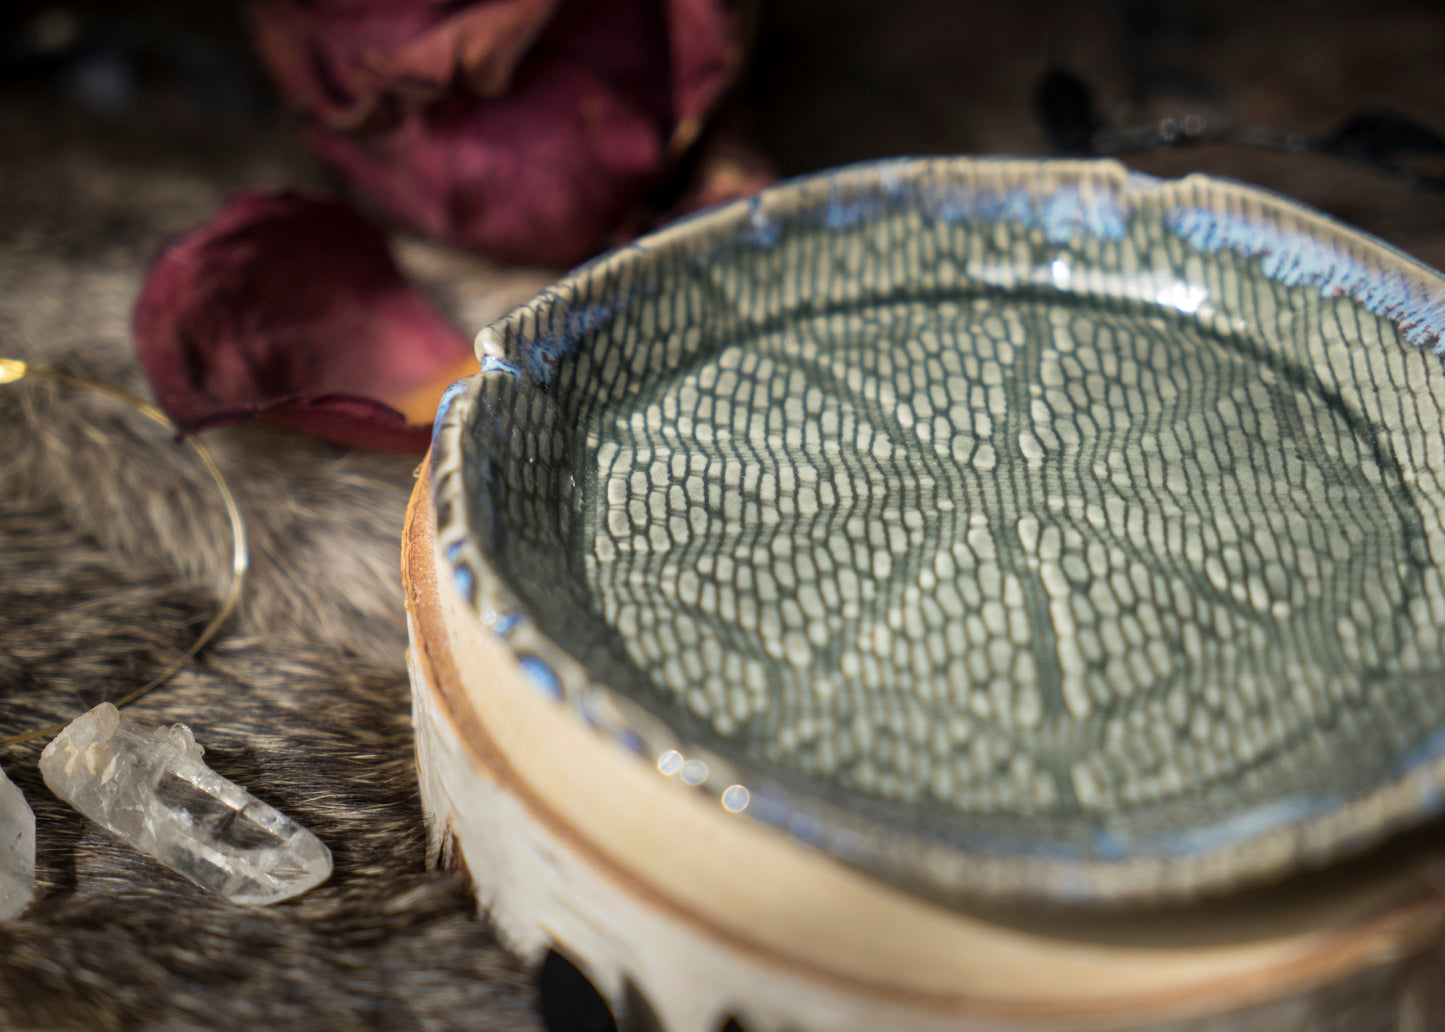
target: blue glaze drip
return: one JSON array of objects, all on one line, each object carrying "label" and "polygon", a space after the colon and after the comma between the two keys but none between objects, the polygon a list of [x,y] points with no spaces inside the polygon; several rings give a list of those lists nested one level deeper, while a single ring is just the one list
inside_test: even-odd
[{"label": "blue glaze drip", "polygon": [[583,692],[578,705],[578,711],[588,725],[594,728],[602,727],[601,715],[596,688],[589,688]]},{"label": "blue glaze drip", "polygon": [[810,845],[827,850],[838,848],[838,837],[844,833],[822,818],[790,805],[784,800],[765,790],[754,789],[749,808],[752,815],[763,822],[786,831],[794,837]]},{"label": "blue glaze drip", "polygon": [[466,390],[468,380],[464,378],[453,382],[445,390],[441,396],[434,419],[431,442],[434,448],[437,436],[455,400]]},{"label": "blue glaze drip", "polygon": [[569,309],[563,319],[564,325],[560,332],[555,331],[533,340],[520,342],[519,350],[529,373],[536,381],[545,384],[550,383],[560,362],[574,351],[582,339],[605,326],[617,314],[618,308],[609,302],[588,302]]},{"label": "blue glaze drip", "polygon": [[483,488],[474,497],[478,505],[478,526],[476,531],[486,536],[493,548],[500,548],[504,544],[502,537],[505,524],[497,501],[500,489],[498,469],[499,457],[506,454],[510,431],[504,414],[495,409],[484,392],[478,399],[478,410],[473,418],[477,431],[485,427],[493,436],[489,447],[478,448],[471,462],[474,472],[473,482]]},{"label": "blue glaze drip", "polygon": [[485,356],[480,363],[480,369],[481,373],[504,372],[515,378],[519,376],[520,372],[516,366],[495,356]]},{"label": "blue glaze drip", "polygon": [[[1394,773],[1397,778],[1406,776],[1418,769],[1437,762],[1445,753],[1445,727],[1435,731],[1421,744],[1399,759],[1394,768]],[[1427,814],[1439,814],[1445,807],[1445,794],[1438,783],[1432,780],[1422,786],[1421,811]]]},{"label": "blue glaze drip", "polygon": [[559,702],[563,697],[561,681],[551,667],[535,655],[527,654],[519,657],[521,668],[536,689],[544,695]]},{"label": "blue glaze drip", "polygon": [[1298,797],[1260,806],[1213,825],[1164,835],[1135,837],[1104,830],[1095,835],[1093,847],[1098,858],[1109,860],[1122,859],[1132,855],[1180,857],[1210,852],[1258,837],[1276,828],[1286,826],[1314,815],[1330,812],[1338,808],[1342,801],[1331,797],[1312,798]]},{"label": "blue glaze drip", "polygon": [[846,195],[840,182],[835,178],[830,184],[829,200],[823,215],[823,224],[831,231],[840,231],[873,221],[906,204],[913,190],[901,174],[901,166],[885,166],[878,168],[878,185],[866,185],[851,196]]},{"label": "blue glaze drip", "polygon": [[1247,258],[1260,258],[1260,272],[1287,287],[1315,286],[1323,297],[1349,296],[1373,314],[1393,322],[1405,340],[1414,345],[1432,347],[1437,354],[1445,353],[1445,299],[1430,297],[1418,283],[1411,281],[1396,270],[1384,270],[1357,257],[1333,243],[1304,232],[1282,229],[1267,221],[1201,208],[1184,208],[1165,213],[1164,225],[1198,250],[1211,253],[1227,249]]},{"label": "blue glaze drip", "polygon": [[498,635],[504,638],[521,622],[522,614],[516,610],[496,617],[491,624],[492,630]]},{"label": "blue glaze drip", "polygon": [[1098,831],[1094,835],[1092,844],[1095,855],[1099,858],[1106,860],[1118,860],[1126,858],[1130,852],[1126,843],[1112,831],[1106,829]]},{"label": "blue glaze drip", "polygon": [[[1177,833],[1135,836],[1106,827],[1098,829],[1087,844],[1055,843],[1022,840],[1006,835],[966,833],[946,836],[945,840],[954,847],[999,856],[1028,856],[1045,860],[1122,862],[1137,857],[1189,857],[1254,839],[1274,829],[1338,809],[1343,800],[1332,797],[1313,799],[1301,797],[1263,805],[1216,824]],[[846,855],[860,856],[868,850],[854,841],[855,833],[836,828],[817,815],[809,814],[760,786],[755,788],[749,810],[754,817],[817,847]],[[1083,898],[1091,894],[1091,883],[1084,879],[1071,889]]]},{"label": "blue glaze drip", "polygon": [[1397,773],[1405,773],[1438,757],[1445,752],[1445,727],[1433,733],[1428,739],[1415,749],[1401,758],[1397,765]]},{"label": "blue glaze drip", "polygon": [[638,734],[630,730],[623,729],[617,732],[614,737],[618,744],[629,751],[639,756],[646,755],[645,743]]},{"label": "blue glaze drip", "polygon": [[1039,220],[1045,236],[1051,243],[1062,244],[1080,236],[1096,239],[1115,241],[1123,239],[1126,234],[1125,220],[1116,200],[1111,194],[1084,196],[1074,187],[1061,187],[1045,201]]},{"label": "blue glaze drip", "polygon": [[471,571],[464,567],[453,567],[453,573],[454,583],[459,594],[468,601],[474,600],[475,579]]},{"label": "blue glaze drip", "polygon": [[877,206],[873,198],[863,198],[850,201],[843,198],[835,185],[823,219],[825,226],[832,231],[838,231],[855,227],[876,217]]},{"label": "blue glaze drip", "polygon": [[1037,219],[1029,193],[1021,188],[1004,195],[996,210],[997,214],[990,216],[993,221],[1004,220],[1016,222],[1025,227],[1031,228],[1037,225]]},{"label": "blue glaze drip", "polygon": [[930,217],[954,225],[1011,221],[1029,229],[1038,228],[1050,243],[1063,244],[1080,237],[1112,241],[1122,240],[1127,234],[1126,214],[1118,197],[1108,192],[1085,193],[1074,187],[1060,187],[1037,204],[1029,190],[1021,188],[1002,193],[994,191],[974,191],[951,185],[934,189],[923,201],[924,210]]},{"label": "blue glaze drip", "polygon": [[951,225],[957,225],[975,221],[978,216],[978,195],[972,191],[964,190],[954,186],[944,186],[927,191],[922,203],[923,210],[928,218]]},{"label": "blue glaze drip", "polygon": [[761,198],[754,195],[749,201],[748,226],[737,234],[736,240],[741,244],[770,250],[777,242],[780,236],[780,229],[763,208]]}]

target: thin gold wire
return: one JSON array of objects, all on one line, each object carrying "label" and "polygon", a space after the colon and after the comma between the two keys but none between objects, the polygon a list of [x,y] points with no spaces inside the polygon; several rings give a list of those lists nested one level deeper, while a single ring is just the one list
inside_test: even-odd
[{"label": "thin gold wire", "polygon": [[[218,487],[229,519],[233,541],[232,581],[220,608],[200,632],[188,649],[167,668],[151,680],[113,701],[117,707],[125,707],[167,681],[183,668],[211,641],[238,605],[249,564],[248,538],[244,518],[225,479],[211,453],[196,436],[184,438],[186,444],[194,450]],[[0,358],[0,386],[26,378],[44,379],[74,388],[93,391],[124,402],[174,434],[179,430],[163,412],[143,399],[118,387],[8,358]],[[68,722],[60,722],[0,739],[0,748],[53,734],[65,727]]]}]

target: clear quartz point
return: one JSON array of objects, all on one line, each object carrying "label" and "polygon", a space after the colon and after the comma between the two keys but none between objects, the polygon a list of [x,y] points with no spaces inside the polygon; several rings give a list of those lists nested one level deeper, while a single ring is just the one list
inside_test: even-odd
[{"label": "clear quartz point", "polygon": [[21,912],[30,900],[36,882],[35,865],[36,840],[34,815],[20,789],[0,769],[0,920],[8,920]]},{"label": "clear quartz point", "polygon": [[111,703],[103,703],[70,723],[43,751],[39,765],[46,784],[61,798],[120,838],[206,888],[240,904],[270,904],[305,892],[326,880],[333,869],[330,851],[311,832],[210,769],[202,760],[203,751],[185,725],[147,729],[124,716]]}]

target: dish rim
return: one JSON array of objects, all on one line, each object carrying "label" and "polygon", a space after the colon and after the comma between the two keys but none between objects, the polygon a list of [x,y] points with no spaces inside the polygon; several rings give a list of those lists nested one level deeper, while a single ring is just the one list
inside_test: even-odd
[{"label": "dish rim", "polygon": [[[1396,774],[1352,797],[1304,796],[1252,808],[1216,826],[1153,841],[1132,840],[1111,854],[1052,855],[1036,847],[1013,851],[967,848],[878,824],[806,791],[806,778],[789,779],[698,745],[636,700],[591,679],[581,663],[543,633],[469,532],[461,438],[487,377],[515,376],[524,362],[504,341],[538,336],[550,317],[597,283],[630,284],[659,259],[768,232],[778,219],[816,206],[823,195],[856,188],[862,195],[920,181],[931,171],[969,171],[1024,185],[1036,199],[1070,191],[1084,209],[1084,233],[1094,204],[1113,202],[1129,207],[1146,198],[1161,210],[1253,211],[1255,237],[1226,239],[1216,247],[1276,265],[1281,283],[1319,287],[1323,296],[1346,294],[1370,312],[1393,323],[1407,343],[1445,351],[1445,277],[1395,248],[1307,206],[1262,189],[1199,174],[1169,181],[1131,172],[1117,162],[982,158],[933,158],[867,162],[799,177],[747,198],[701,212],[588,262],[478,334],[477,350],[482,372],[449,387],[439,408],[433,438],[433,494],[438,536],[453,585],[543,690],[564,699],[581,718],[652,762],[662,754],[638,744],[668,740],[682,757],[703,759],[711,776],[697,789],[718,799],[717,785],[749,785],[756,803],[760,786],[769,805],[748,807],[751,816],[883,878],[933,899],[952,900],[982,893],[1063,902],[1134,902],[1186,897],[1262,880],[1364,851],[1395,832],[1424,822],[1445,810],[1445,726],[1396,764]],[[1317,244],[1326,259],[1289,264],[1290,248]],[[1064,228],[1080,232],[1077,216]]]}]

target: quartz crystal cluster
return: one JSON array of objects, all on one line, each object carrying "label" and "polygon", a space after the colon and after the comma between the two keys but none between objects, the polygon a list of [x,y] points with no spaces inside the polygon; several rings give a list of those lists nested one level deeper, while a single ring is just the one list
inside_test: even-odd
[{"label": "quartz crystal cluster", "polygon": [[35,883],[35,817],[19,788],[0,769],[0,920],[7,920],[21,912],[31,897]]},{"label": "quartz crystal cluster", "polygon": [[60,797],[119,837],[205,888],[241,904],[270,904],[305,892],[329,878],[333,866],[328,848],[309,831],[209,768],[202,760],[203,751],[185,725],[147,729],[124,716],[111,704],[103,703],[69,724],[44,750],[39,765],[46,784]]}]

